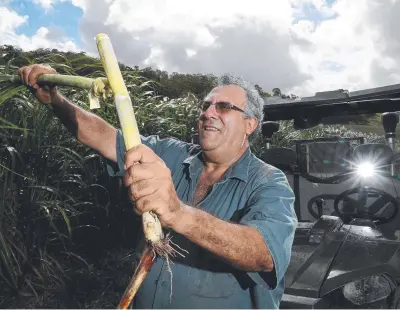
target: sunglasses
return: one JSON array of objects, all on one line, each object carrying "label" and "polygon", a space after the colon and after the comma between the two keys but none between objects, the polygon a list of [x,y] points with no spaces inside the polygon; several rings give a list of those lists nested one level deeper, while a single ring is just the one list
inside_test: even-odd
[{"label": "sunglasses", "polygon": [[198,105],[199,109],[203,112],[205,112],[211,105],[215,105],[215,106],[217,113],[221,114],[230,112],[232,110],[238,111],[244,113],[245,113],[245,111],[228,102],[224,102],[222,101],[214,103],[212,103],[208,101],[200,101]]}]

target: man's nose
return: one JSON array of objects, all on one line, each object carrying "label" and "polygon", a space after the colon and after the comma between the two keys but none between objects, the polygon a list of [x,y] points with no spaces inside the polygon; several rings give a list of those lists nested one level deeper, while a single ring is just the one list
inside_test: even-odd
[{"label": "man's nose", "polygon": [[202,114],[206,117],[217,117],[218,115],[218,111],[217,113],[216,107],[214,103],[210,104],[210,105],[207,110],[205,110]]}]

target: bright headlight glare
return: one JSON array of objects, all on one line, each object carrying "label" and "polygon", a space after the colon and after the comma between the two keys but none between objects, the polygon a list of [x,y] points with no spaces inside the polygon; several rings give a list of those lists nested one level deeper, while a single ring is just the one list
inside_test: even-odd
[{"label": "bright headlight glare", "polygon": [[365,178],[374,176],[375,172],[375,168],[374,165],[369,162],[365,162],[360,164],[357,166],[357,174],[361,177]]}]

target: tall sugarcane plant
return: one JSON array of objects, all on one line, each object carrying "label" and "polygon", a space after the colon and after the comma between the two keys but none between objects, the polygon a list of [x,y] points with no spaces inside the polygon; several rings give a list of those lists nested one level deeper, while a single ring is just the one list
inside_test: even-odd
[{"label": "tall sugarcane plant", "polygon": [[[70,242],[73,232],[80,228],[77,219],[86,213],[91,213],[96,208],[106,207],[97,202],[107,196],[107,190],[96,185],[98,173],[88,168],[97,160],[74,141],[60,126],[47,107],[37,104],[26,88],[15,81],[17,67],[12,64],[13,59],[8,59],[7,64],[0,67],[1,80],[0,91],[2,102],[0,106],[0,267],[1,295],[10,290],[23,296],[30,294],[38,297],[43,290],[51,290],[64,285],[64,267],[59,258],[69,260],[73,258],[83,261],[77,254],[71,252]],[[87,97],[74,92],[75,99]],[[0,295],[0,304],[6,300]],[[62,253],[56,257],[54,251]]]},{"label": "tall sugarcane plant", "polygon": [[[174,136],[181,139],[188,140],[193,132],[196,115],[194,103],[196,99],[192,96],[185,98],[170,100],[155,96],[151,88],[151,82],[142,80],[138,73],[132,71],[122,71],[121,76],[127,81],[126,87],[138,112],[137,122],[142,126],[144,134],[159,134],[163,136]],[[97,70],[89,76],[83,77],[72,74],[71,63],[62,65],[58,62],[60,59],[60,55],[53,55],[54,58],[43,61],[58,69],[64,74],[44,75],[39,78],[38,83],[57,85],[67,92],[70,99],[76,103],[88,109],[99,108],[99,97],[102,102],[102,108],[94,111],[115,126],[119,124],[118,116],[113,105],[110,84],[104,73],[100,61],[92,66],[97,66]],[[35,103],[31,103],[33,99],[25,87],[20,85],[19,77],[15,73],[16,67],[9,64],[1,68],[0,83],[0,107],[9,111],[3,115],[15,114],[19,103],[25,108],[36,109],[45,115],[48,122],[52,123],[50,128],[57,128],[57,120],[51,117],[46,108]],[[2,240],[5,235],[0,230],[0,244],[2,265],[7,267],[6,272],[1,274],[10,286],[17,289],[19,280],[17,274],[11,274],[16,270],[21,270],[18,258],[14,256],[12,247],[6,240]],[[55,192],[51,186],[37,186],[34,178],[25,175],[15,167],[20,166],[14,159],[20,157],[17,148],[13,154],[8,146],[7,150],[10,155],[11,161],[2,161],[0,168],[7,176],[11,176],[10,183],[15,184],[15,178],[20,178],[24,184],[33,184],[38,187],[37,191],[48,192]],[[21,124],[8,117],[0,120],[0,128],[4,130],[21,132],[22,136],[31,134],[40,128],[45,130],[40,133],[46,136],[44,140],[48,141],[50,136],[56,139],[57,135],[46,134],[45,122],[40,122],[39,113],[37,118],[32,118],[35,124]],[[59,192],[57,210],[67,227],[68,233],[72,230],[68,212],[64,209],[69,201],[67,210],[71,210],[71,204],[76,203],[72,193],[67,194]],[[75,165],[85,171],[85,161],[72,147],[72,139],[63,134],[63,139],[68,140],[69,147],[61,147],[62,141],[55,142],[52,148],[64,154],[65,159],[68,150],[71,158],[76,160]],[[13,205],[3,199],[4,210],[17,210],[19,202]],[[44,205],[51,199],[47,196],[42,196],[38,207],[47,210]],[[29,151],[40,149],[40,144],[30,143]],[[161,242],[159,247],[151,248],[157,250],[166,249],[167,244]],[[157,245],[154,238],[147,232],[147,239]],[[47,151],[45,158],[58,158]],[[131,296],[126,306],[121,303],[118,307],[126,307],[133,296]],[[44,160],[41,167],[49,167]],[[34,175],[36,171],[32,170],[28,175]],[[27,253],[22,260],[28,260]],[[65,166],[72,161],[64,161]],[[68,180],[72,182],[80,182],[77,180]],[[29,197],[25,202],[29,204]],[[155,104],[159,108],[154,109]],[[153,114],[157,110],[158,115]],[[161,232],[159,227],[157,233]],[[64,88],[65,86],[74,88]],[[53,176],[49,172],[49,177]],[[17,252],[22,252],[19,248]],[[160,251],[165,255],[165,251]],[[23,119],[22,115],[18,115]]]}]

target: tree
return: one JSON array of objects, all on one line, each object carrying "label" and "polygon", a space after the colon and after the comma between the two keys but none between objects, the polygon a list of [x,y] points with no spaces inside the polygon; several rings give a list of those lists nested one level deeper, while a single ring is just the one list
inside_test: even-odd
[{"label": "tree", "polygon": [[270,95],[269,93],[264,91],[258,84],[255,84],[255,88],[256,88],[261,97],[266,98],[264,97],[269,97]]},{"label": "tree", "polygon": [[277,96],[281,97],[282,95],[281,90],[278,88],[274,88],[272,91],[272,96]]}]

